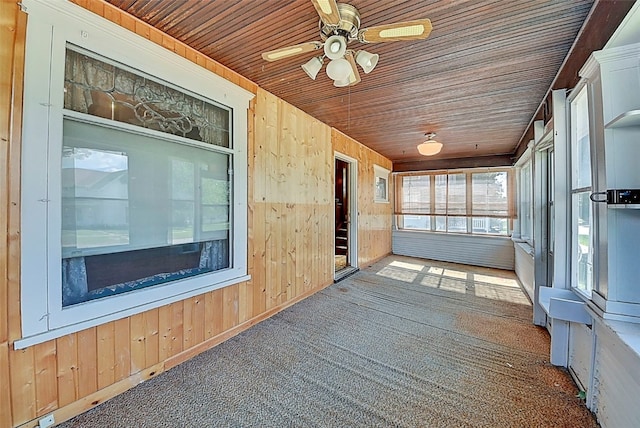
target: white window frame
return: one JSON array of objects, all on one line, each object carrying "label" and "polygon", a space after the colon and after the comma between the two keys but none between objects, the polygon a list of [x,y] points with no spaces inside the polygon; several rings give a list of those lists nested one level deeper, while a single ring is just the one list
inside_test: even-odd
[{"label": "white window frame", "polygon": [[[373,165],[374,169],[374,202],[379,203],[389,203],[389,179],[390,171],[376,164]],[[378,197],[377,190],[377,182],[379,178],[385,180],[385,196],[382,198]]]},{"label": "white window frame", "polygon": [[[77,331],[250,279],[247,270],[247,113],[253,94],[160,46],[69,2],[47,2],[43,0],[23,0],[29,17],[26,42],[21,197],[21,291],[22,339],[14,343],[20,349]],[[65,51],[68,43],[75,45],[227,106],[232,110],[232,149],[225,149],[233,158],[232,256],[231,268],[190,278],[62,308],[60,231],[61,227],[61,156]]]},{"label": "white window frame", "polygon": [[[516,182],[517,220],[513,222],[516,226],[513,238],[518,242],[522,242],[528,244],[532,249],[534,246],[534,241],[533,237],[534,229],[533,213],[534,201],[534,192],[533,185],[534,181],[533,152],[533,145],[531,142],[526,151],[515,164],[516,170]],[[526,175],[528,178],[528,192],[524,191],[526,183],[523,179]],[[529,218],[528,230],[525,230],[525,215]],[[528,194],[528,200],[525,199]]]},{"label": "white window frame", "polygon": [[[483,168],[472,168],[453,170],[437,170],[418,173],[395,173],[396,203],[394,215],[394,221],[397,229],[407,231],[430,232],[448,234],[462,234],[489,237],[501,237],[509,236],[513,221],[511,210],[512,204],[511,199],[514,193],[511,189],[512,184],[512,176],[514,172],[513,167],[487,167]],[[473,176],[478,173],[503,172],[507,173],[508,198],[509,212],[507,216],[497,218],[507,218],[507,234],[500,234],[473,232],[474,225],[473,221],[475,217],[494,217],[492,216],[473,215]],[[429,213],[408,213],[404,210],[401,201],[402,195],[403,177],[411,175],[429,177]],[[451,175],[465,175],[465,214],[449,214],[449,181]],[[429,218],[429,225],[428,229],[414,228],[405,228],[405,216],[420,216]],[[436,209],[437,201],[437,177],[444,177],[444,214]],[[463,218],[466,225],[465,231],[449,230],[450,219]],[[445,218],[445,230],[437,230],[438,217]]]},{"label": "white window frame", "polygon": [[[590,219],[589,242],[589,251],[588,256],[590,259],[591,274],[585,290],[578,288],[577,267],[578,259],[577,261],[578,238],[574,233],[574,224],[577,214],[573,208],[573,196],[577,194],[585,194],[590,195],[593,188],[593,153],[591,148],[593,144],[590,125],[591,121],[591,102],[589,85],[585,82],[574,88],[567,100],[568,111],[569,145],[568,167],[569,173],[568,189],[569,205],[571,212],[569,222],[570,261],[570,284],[572,289],[576,292],[590,299],[594,288],[595,278],[596,273],[594,267],[594,241],[595,213],[593,209],[593,204],[589,202]],[[590,183],[588,186],[574,187],[574,165],[576,145],[577,143],[575,134],[573,105],[575,100],[583,94],[586,97],[588,105],[587,114],[587,129],[589,133],[589,154],[590,160],[589,171]]]}]

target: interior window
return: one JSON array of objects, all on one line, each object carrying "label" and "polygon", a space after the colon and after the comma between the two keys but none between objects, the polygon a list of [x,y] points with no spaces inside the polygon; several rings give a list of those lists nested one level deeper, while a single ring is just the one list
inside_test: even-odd
[{"label": "interior window", "polygon": [[230,264],[230,155],[207,149],[196,144],[187,144],[188,140],[225,148],[229,148],[229,110],[200,99],[141,74],[86,53],[67,48],[65,60],[65,83],[62,161],[62,307],[227,268]]},{"label": "interior window", "polygon": [[94,124],[65,119],[62,171],[62,238],[63,306],[134,290],[229,267],[230,209],[228,166],[229,160],[227,155]]}]

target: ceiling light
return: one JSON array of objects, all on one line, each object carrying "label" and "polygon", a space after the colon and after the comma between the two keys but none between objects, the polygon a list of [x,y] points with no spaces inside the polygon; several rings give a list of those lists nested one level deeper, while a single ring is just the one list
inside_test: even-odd
[{"label": "ceiling light", "polygon": [[323,64],[323,57],[313,57],[306,63],[301,66],[302,68],[311,79],[315,80]]},{"label": "ceiling light", "polygon": [[324,46],[324,50],[325,54],[329,59],[333,60],[338,59],[343,57],[346,51],[347,47],[347,42],[345,37],[338,35],[334,35],[326,39]]},{"label": "ceiling light", "polygon": [[420,154],[426,156],[430,156],[438,154],[442,150],[443,144],[432,139],[437,135],[434,133],[426,133],[427,140],[417,146],[417,148]]},{"label": "ceiling light", "polygon": [[333,60],[326,66],[326,73],[332,80],[337,81],[343,81],[347,79],[351,73],[351,66],[347,60],[343,58]]},{"label": "ceiling light", "polygon": [[377,64],[379,59],[379,54],[372,54],[363,50],[361,50],[356,53],[355,58],[356,62],[357,62],[366,74],[367,74],[373,70]]}]

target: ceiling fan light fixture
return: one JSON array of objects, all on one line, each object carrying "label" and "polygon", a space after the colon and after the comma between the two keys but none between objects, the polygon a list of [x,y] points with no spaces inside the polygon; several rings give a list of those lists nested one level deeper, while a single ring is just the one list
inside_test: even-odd
[{"label": "ceiling fan light fixture", "polygon": [[426,133],[427,140],[417,146],[418,151],[421,155],[426,156],[432,156],[437,154],[442,150],[443,144],[432,139],[437,135],[434,133]]},{"label": "ceiling fan light fixture", "polygon": [[370,73],[374,69],[378,62],[379,58],[379,54],[372,54],[364,50],[360,50],[355,54],[355,59],[358,64],[366,74]]},{"label": "ceiling fan light fixture", "polygon": [[330,61],[326,68],[326,72],[329,77],[330,78],[335,81],[341,81],[348,80],[351,73],[352,72],[350,63],[344,58],[341,58]]},{"label": "ceiling fan light fixture", "polygon": [[425,18],[361,28],[361,14],[355,6],[335,0],[310,0],[319,16],[320,38],[323,42],[317,41],[308,42],[272,50],[262,53],[262,58],[267,61],[277,61],[297,55],[322,49],[324,54],[311,59],[301,66],[311,79],[315,81],[322,66],[325,57],[329,59],[326,71],[336,87],[353,86],[362,81],[359,66],[367,75],[376,67],[380,56],[363,50],[356,52],[352,49],[348,49],[348,44],[355,41],[366,44],[371,43],[427,39],[432,29],[431,21]]},{"label": "ceiling fan light fixture", "polygon": [[315,80],[318,74],[322,67],[323,63],[323,57],[313,57],[306,63],[301,66],[301,67],[312,80]]},{"label": "ceiling fan light fixture", "polygon": [[334,60],[338,59],[343,57],[347,49],[347,42],[345,37],[338,35],[334,35],[326,39],[324,46],[324,50],[325,54],[329,59]]}]

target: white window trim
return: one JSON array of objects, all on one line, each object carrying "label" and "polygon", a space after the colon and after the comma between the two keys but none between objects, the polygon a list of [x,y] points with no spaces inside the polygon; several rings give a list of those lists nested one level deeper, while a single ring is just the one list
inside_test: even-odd
[{"label": "white window trim", "polygon": [[[247,280],[247,168],[247,111],[254,94],[243,89],[172,52],[70,2],[49,2],[42,0],[23,0],[29,15],[26,46],[22,167],[21,234],[21,291],[22,339],[15,342],[15,348],[20,349],[77,331]],[[60,178],[61,160],[55,149],[61,145],[64,73],[64,55],[67,43],[71,43],[225,105],[233,110],[232,131],[233,139],[233,250],[232,267],[226,270],[76,305],[62,309],[59,282],[61,276],[60,249],[55,237],[60,235],[61,212],[51,208],[60,205]]]},{"label": "white window trim", "polygon": [[586,80],[582,79],[573,89],[566,99],[566,104],[568,140],[568,149],[567,166],[568,174],[567,191],[569,214],[569,222],[567,230],[568,238],[569,261],[568,272],[570,289],[574,292],[582,296],[585,300],[590,300],[598,293],[593,293],[598,272],[594,264],[596,255],[594,252],[594,228],[596,223],[595,212],[592,205],[590,215],[591,220],[589,240],[590,242],[590,251],[592,255],[592,272],[590,288],[588,291],[578,288],[575,275],[576,263],[576,238],[573,234],[574,219],[573,204],[573,195],[587,188],[590,194],[593,190],[594,177],[593,154],[592,148],[594,143],[591,125],[592,119],[590,110],[588,111],[588,122],[590,145],[590,164],[591,184],[582,188],[574,187],[573,181],[574,177],[573,162],[576,141],[574,141],[572,115],[572,104],[578,96],[584,89],[589,105],[589,109],[591,109],[592,100],[589,86]]},{"label": "white window trim", "polygon": [[[527,245],[527,252],[533,254],[534,243],[533,234],[533,230],[534,226],[533,221],[534,191],[533,187],[535,176],[534,178],[533,152],[533,140],[528,145],[527,149],[514,165],[516,174],[516,208],[518,216],[514,224],[517,228],[512,235],[512,239],[517,243],[523,243]],[[527,236],[524,232],[522,227],[523,219],[522,204],[523,206],[522,181],[522,170],[528,165],[530,173],[529,176],[530,180],[529,184],[530,190],[529,194],[530,198],[529,213],[531,220],[531,236]]]},{"label": "white window trim", "polygon": [[[389,170],[378,165],[374,163],[374,202],[379,203],[389,203],[389,184],[390,186],[389,179],[390,172]],[[386,183],[386,191],[384,199],[377,196],[376,187],[375,189],[377,178],[381,178],[385,179]]]}]

